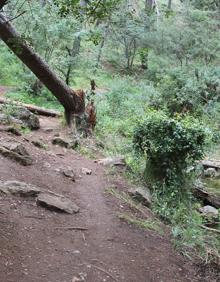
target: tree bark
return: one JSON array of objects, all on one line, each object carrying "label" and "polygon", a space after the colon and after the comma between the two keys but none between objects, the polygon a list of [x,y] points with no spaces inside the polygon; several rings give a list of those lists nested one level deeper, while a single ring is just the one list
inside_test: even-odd
[{"label": "tree bark", "polygon": [[0,0],[0,10],[7,4],[8,0]]},{"label": "tree bark", "polygon": [[[83,112],[85,108],[84,101],[77,96],[75,92],[64,83],[50,68],[48,64],[43,61],[16,31],[12,26],[7,20],[1,12],[0,15],[0,37],[11,50],[36,76],[52,93],[58,100],[61,103],[65,110],[65,116],[68,124],[70,125],[71,116],[75,113],[79,113]],[[0,1],[0,7],[3,7],[6,2],[5,0]]]},{"label": "tree bark", "polygon": [[172,7],[172,0],[168,0],[168,6],[167,6],[170,11]]}]

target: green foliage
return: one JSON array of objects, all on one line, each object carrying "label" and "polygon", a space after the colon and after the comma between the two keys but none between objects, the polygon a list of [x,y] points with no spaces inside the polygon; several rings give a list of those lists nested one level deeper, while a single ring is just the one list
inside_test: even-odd
[{"label": "green foliage", "polygon": [[217,68],[203,68],[192,70],[190,73],[185,70],[175,69],[169,72],[160,79],[158,85],[160,89],[160,94],[152,97],[151,104],[153,107],[168,110],[169,114],[173,116],[175,113],[179,113],[190,112],[200,116],[203,112],[211,113],[216,102],[219,102],[220,96],[220,69],[216,67]]},{"label": "green foliage", "polygon": [[[103,153],[107,155],[123,155],[126,159],[126,173],[132,180],[143,181],[143,170],[146,178],[152,181],[153,209],[159,216],[171,224],[176,247],[184,247],[184,252],[188,254],[192,251],[201,249],[204,256],[207,248],[219,249],[219,243],[215,236],[198,227],[205,223],[197,211],[198,205],[193,198],[191,192],[194,176],[186,168],[203,156],[207,133],[202,124],[214,128],[215,132],[208,131],[209,138],[219,142],[220,106],[220,70],[218,66],[220,57],[219,5],[217,0],[172,1],[171,9],[167,8],[167,1],[158,1],[160,16],[156,15],[156,9],[145,10],[143,1],[86,1],[72,0],[32,1],[10,0],[6,12],[12,18],[21,12],[26,11],[24,15],[15,19],[12,23],[26,41],[45,59],[58,75],[76,88],[89,89],[90,79],[95,79],[98,86],[96,98],[97,116],[96,136],[105,146]],[[31,103],[48,108],[64,110],[51,94],[43,88],[39,96],[33,95],[33,85],[36,79],[7,49],[4,45],[0,42],[0,85],[12,85],[18,89],[8,94],[9,98],[26,103]],[[90,154],[90,147],[80,147],[80,153]],[[135,131],[135,146],[139,154],[134,153],[133,142],[134,129]],[[145,222],[132,219],[133,223],[144,226]],[[117,196],[123,200],[129,202],[125,194]],[[187,113],[194,117],[186,117]]]},{"label": "green foliage", "polygon": [[54,3],[58,6],[60,15],[64,17],[70,14],[73,14],[82,19],[84,17],[85,17],[91,21],[94,22],[98,20],[102,20],[106,19],[115,8],[117,5],[119,1],[117,0],[100,0],[102,1],[94,0],[87,1],[85,0],[82,1],[78,0],[54,0]]},{"label": "green foliage", "polygon": [[218,10],[216,9],[220,8],[220,2],[217,0],[191,0],[192,4],[196,7],[195,8],[206,10]]},{"label": "green foliage", "polygon": [[19,101],[23,103],[30,104],[34,104],[44,108],[60,110],[60,111],[63,109],[59,102],[47,91],[44,92],[44,94],[45,95],[33,97],[35,96],[30,96],[27,92],[17,91],[12,91],[7,94],[7,98],[9,98],[15,101]]},{"label": "green foliage", "polygon": [[119,214],[118,217],[126,221],[130,224],[132,224],[144,229],[147,229],[155,231],[160,234],[162,235],[163,234],[163,230],[162,229],[159,225],[157,221],[150,220],[137,218],[133,216],[131,216],[127,214]]},{"label": "green foliage", "polygon": [[177,118],[169,118],[164,112],[158,111],[149,111],[146,118],[143,121],[139,122],[135,129],[133,143],[134,141],[134,146],[137,152],[146,154],[147,160],[147,172],[150,171],[152,177],[161,181],[167,183],[177,177],[181,178],[187,167],[203,157],[206,143],[206,131],[199,121],[191,117]]}]

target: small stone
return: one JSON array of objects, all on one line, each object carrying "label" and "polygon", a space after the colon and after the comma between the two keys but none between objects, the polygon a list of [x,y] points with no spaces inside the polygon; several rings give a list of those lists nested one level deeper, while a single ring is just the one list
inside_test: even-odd
[{"label": "small stone", "polygon": [[39,195],[37,199],[37,204],[52,210],[63,212],[70,214],[78,213],[79,211],[79,207],[70,200],[60,195],[61,196],[56,195],[52,195],[45,193],[43,193]]},{"label": "small stone", "polygon": [[199,208],[200,213],[201,213],[206,216],[209,217],[209,216],[212,217],[217,217],[218,215],[218,210],[215,208],[209,205]]},{"label": "small stone", "polygon": [[149,207],[151,204],[151,195],[149,189],[146,187],[138,187],[136,188],[131,188],[128,192],[129,195],[131,196],[135,199],[142,203],[144,205]]},{"label": "small stone", "polygon": [[215,168],[206,168],[208,169],[204,170],[204,176],[208,178],[208,177],[211,178],[216,177],[217,176],[217,172]]},{"label": "small stone", "polygon": [[87,168],[82,168],[82,173],[86,175],[91,175],[92,174],[92,170],[91,170]]},{"label": "small stone", "polygon": [[69,178],[73,181],[75,182],[75,175],[73,171],[74,170],[63,170],[62,172],[64,176],[68,177]]},{"label": "small stone", "polygon": [[72,140],[66,139],[59,137],[55,137],[54,139],[53,137],[52,144],[54,145],[58,145],[65,148],[70,149],[76,149],[76,148],[79,144],[78,140]]},{"label": "small stone", "polygon": [[46,128],[42,131],[48,132],[52,132],[53,130],[53,128]]}]

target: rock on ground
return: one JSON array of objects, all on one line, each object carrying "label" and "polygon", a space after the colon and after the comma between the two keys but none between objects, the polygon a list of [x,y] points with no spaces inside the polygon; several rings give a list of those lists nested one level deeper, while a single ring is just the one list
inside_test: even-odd
[{"label": "rock on ground", "polygon": [[209,216],[213,217],[217,217],[218,215],[218,210],[215,208],[209,205],[202,207],[198,210],[202,213],[202,214],[209,217]]},{"label": "rock on ground", "polygon": [[64,212],[69,214],[73,214],[79,212],[79,207],[70,200],[62,196],[52,195],[45,193],[43,193],[39,195],[37,199],[37,204],[47,208],[51,210],[59,211]]},{"label": "rock on ground", "polygon": [[91,170],[87,168],[82,168],[82,173],[85,175],[91,175],[92,174],[92,170]]},{"label": "rock on ground", "polygon": [[11,123],[20,125],[26,127],[30,128],[31,130],[35,130],[40,128],[40,125],[39,118],[34,114],[24,107],[14,107],[11,111],[10,109],[8,114],[4,113],[4,106],[1,106],[0,109],[1,113],[0,114],[0,123],[5,125]]},{"label": "rock on ground", "polygon": [[106,166],[125,166],[125,159],[123,157],[117,156],[119,157],[110,157],[102,159],[97,160],[94,162],[98,162],[96,163]]},{"label": "rock on ground", "polygon": [[55,137],[54,139],[53,137],[52,144],[54,145],[58,145],[65,148],[72,149],[76,149],[79,144],[78,140],[72,140],[66,139],[59,137]]},{"label": "rock on ground", "polygon": [[151,195],[149,189],[146,187],[139,187],[135,188],[131,188],[128,192],[130,196],[131,196],[140,202],[144,205],[149,207],[151,204]]},{"label": "rock on ground", "polygon": [[75,182],[76,177],[74,172],[72,171],[74,170],[66,169],[62,171],[63,175],[69,178],[73,181]]},{"label": "rock on ground", "polygon": [[40,125],[39,118],[34,114],[24,107],[15,107],[17,108],[13,111],[12,116],[19,120],[21,120],[25,125],[26,126],[32,130],[36,130],[40,128]]},{"label": "rock on ground", "polygon": [[16,161],[25,166],[30,165],[33,163],[33,160],[29,154],[24,146],[20,143],[14,140],[6,140],[2,139],[4,140],[0,140],[0,154],[3,155],[3,156]]},{"label": "rock on ground", "polygon": [[7,181],[5,182],[0,182],[0,192],[4,193],[5,194],[9,194],[16,195],[24,197],[36,197],[41,191],[41,189],[31,184],[23,183],[25,182],[13,181]]},{"label": "rock on ground", "polygon": [[217,172],[215,168],[208,168],[204,170],[204,176],[207,177],[212,178],[217,176]]},{"label": "rock on ground", "polygon": [[38,140],[34,140],[30,142],[32,143],[32,144],[38,148],[42,149],[46,149],[47,145],[42,142]]}]

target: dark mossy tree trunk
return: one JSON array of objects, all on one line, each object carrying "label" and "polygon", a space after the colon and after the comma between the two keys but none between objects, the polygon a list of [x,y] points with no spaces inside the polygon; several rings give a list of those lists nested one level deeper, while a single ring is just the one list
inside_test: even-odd
[{"label": "dark mossy tree trunk", "polygon": [[[77,96],[74,91],[63,82],[50,68],[48,64],[43,61],[39,55],[35,53],[33,49],[16,31],[11,24],[0,11],[0,37],[14,54],[33,72],[36,76],[51,92],[57,99],[61,103],[65,110],[65,116],[68,124],[70,125],[71,118],[72,114],[77,113],[84,111],[84,101]],[[0,8],[2,8],[7,1],[4,0],[0,0]]]},{"label": "dark mossy tree trunk", "polygon": [[67,68],[67,70],[65,74],[65,81],[67,85],[70,85],[71,74],[73,69],[74,65],[73,59],[77,57],[79,55],[80,51],[81,44],[81,40],[80,36],[79,36],[75,38],[73,42],[72,48],[65,47],[68,53],[69,57],[69,62]]},{"label": "dark mossy tree trunk", "polygon": [[168,6],[167,6],[170,11],[172,7],[172,0],[168,0]]}]

